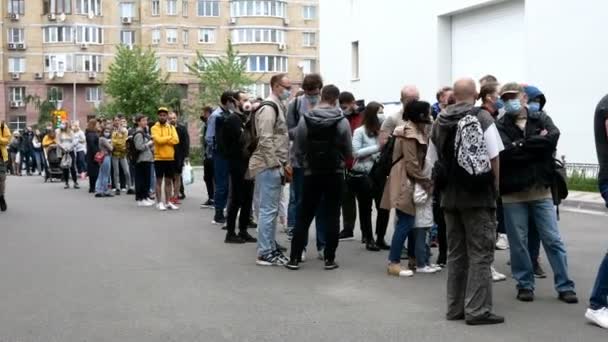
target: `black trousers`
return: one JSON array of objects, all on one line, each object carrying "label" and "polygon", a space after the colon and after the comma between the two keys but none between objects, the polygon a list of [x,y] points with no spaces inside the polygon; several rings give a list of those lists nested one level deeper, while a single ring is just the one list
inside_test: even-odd
[{"label": "black trousers", "polygon": [[214,177],[214,162],[212,158],[206,158],[203,165],[204,169],[204,180],[208,196],[208,199],[214,199],[215,190]]},{"label": "black trousers", "polygon": [[381,202],[383,194],[384,188],[379,188],[377,189],[371,189],[374,194],[374,200],[377,212],[376,223],[376,236],[378,241],[384,241],[389,221],[390,215],[390,211],[386,209],[381,208]]},{"label": "black trousers", "polygon": [[231,185],[230,189],[231,193],[230,200],[228,205],[227,228],[228,234],[235,234],[236,228],[236,223],[237,215],[239,215],[239,232],[246,232],[249,222],[251,214],[254,189],[254,181],[245,179],[245,175],[248,167],[246,162],[241,160],[229,160],[229,173]]},{"label": "black trousers", "polygon": [[435,222],[438,228],[438,234],[439,254],[437,260],[437,264],[447,264],[447,243],[446,224],[443,210],[440,205],[440,198],[435,198],[433,204],[433,213]]},{"label": "black trousers", "polygon": [[140,162],[135,164],[135,197],[136,201],[141,201],[147,199],[149,196],[150,183],[151,175],[151,162]]},{"label": "black trousers", "polygon": [[377,211],[376,226],[376,235],[378,240],[384,239],[386,232],[390,214],[390,211],[380,208],[380,204],[382,195],[382,191],[376,191],[365,175],[360,177],[350,177],[349,186],[351,190],[355,195],[358,203],[360,225],[363,238],[368,241],[374,241],[372,222],[372,205],[375,203]]},{"label": "black trousers", "polygon": [[66,184],[69,182],[69,178],[70,174],[74,183],[77,184],[76,161],[76,156],[74,152],[72,151],[73,152],[69,152],[69,154],[72,159],[71,167],[68,169],[63,169],[63,179]]},{"label": "black trousers", "polygon": [[90,193],[95,191],[95,187],[99,172],[100,165],[93,159],[93,157],[89,158],[89,156],[87,156],[87,172],[89,180],[89,189]]},{"label": "black trousers", "polygon": [[344,178],[343,174],[334,174],[309,175],[304,177],[301,208],[297,215],[297,219],[291,246],[291,259],[296,260],[300,258],[308,239],[308,231],[311,223],[315,216],[319,204],[322,197],[326,206],[324,213],[327,217],[322,218],[326,224],[326,236],[325,259],[328,261],[334,261],[339,237],[341,200],[344,189]]}]

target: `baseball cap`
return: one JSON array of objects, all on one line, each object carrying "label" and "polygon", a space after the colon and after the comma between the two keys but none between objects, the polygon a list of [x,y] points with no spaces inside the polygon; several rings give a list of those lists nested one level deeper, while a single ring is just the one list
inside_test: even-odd
[{"label": "baseball cap", "polygon": [[501,97],[507,94],[519,94],[524,92],[523,88],[520,84],[513,82],[503,85],[503,86],[500,91],[500,95]]},{"label": "baseball cap", "polygon": [[169,113],[169,111],[167,107],[159,107],[157,111],[157,114],[162,112]]}]

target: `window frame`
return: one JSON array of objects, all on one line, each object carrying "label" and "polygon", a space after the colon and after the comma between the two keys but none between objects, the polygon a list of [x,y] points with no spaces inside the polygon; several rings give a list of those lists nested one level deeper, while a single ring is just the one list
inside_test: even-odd
[{"label": "window frame", "polygon": [[[169,16],[177,16],[178,14],[177,6],[178,2],[178,0],[166,0],[166,15]],[[173,12],[170,11],[170,4],[174,4],[173,8]]]},{"label": "window frame", "polygon": [[151,16],[160,16],[160,0],[151,0]]},{"label": "window frame", "polygon": [[25,0],[8,0],[7,7],[7,12],[10,14],[15,14],[24,15],[25,13]]},{"label": "window frame", "polygon": [[[220,1],[216,0],[197,0],[197,17],[220,17],[221,13],[220,12]],[[207,10],[211,11],[209,14]]]},{"label": "window frame", "polygon": [[[136,10],[135,3],[131,1],[121,1],[119,4],[119,9],[120,17],[123,18],[127,17],[128,18],[134,18]],[[124,10],[124,9],[130,7],[130,15],[125,15]]]},{"label": "window frame", "polygon": [[183,45],[189,45],[189,29],[182,29],[182,41]]},{"label": "window frame", "polygon": [[[26,71],[26,58],[22,56],[16,57],[11,57],[13,56],[9,57],[7,61],[8,63],[8,72],[11,73],[25,73]],[[20,70],[15,70],[15,62],[18,61],[19,68],[18,69]]]},{"label": "window frame", "polygon": [[[103,90],[101,86],[88,86],[90,87],[85,87],[85,102],[90,103],[98,103],[102,101],[103,99]],[[95,97],[94,99],[91,95],[93,94],[97,95]],[[92,91],[95,90],[94,92]]]},{"label": "window frame", "polygon": [[[135,45],[135,31],[131,29],[127,30],[120,30],[120,43],[123,45],[131,47]],[[130,43],[125,43],[124,38],[128,35],[126,35],[127,33],[130,37]]]},{"label": "window frame", "polygon": [[[104,31],[103,27],[94,25],[76,25],[74,28],[75,33],[74,36],[75,42],[78,44],[83,44],[83,43],[95,45],[104,45]],[[97,39],[94,40],[95,36]]]},{"label": "window frame", "polygon": [[166,72],[169,73],[178,73],[179,71],[179,58],[175,56],[171,56],[166,58]]},{"label": "window frame", "polygon": [[[214,28],[210,28],[207,27],[203,28],[199,28],[198,33],[198,43],[201,44],[215,44],[216,42],[216,29]],[[210,37],[209,41],[206,41],[202,39],[205,35],[205,32],[207,32],[207,36]]]},{"label": "window frame", "polygon": [[[75,0],[74,7],[74,13],[81,15],[88,15],[92,11],[94,16],[102,16],[102,0]],[[86,7],[86,12],[85,10]]]},{"label": "window frame", "polygon": [[317,47],[317,36],[316,32],[312,32],[308,31],[310,32],[304,32],[302,33],[302,37],[303,41],[302,42],[302,46],[305,47],[312,48]]},{"label": "window frame", "polygon": [[[43,33],[43,44],[58,44],[75,43],[75,29],[71,26],[53,25],[49,26],[42,27]],[[69,39],[65,38],[69,35]],[[60,41],[60,35],[62,38]]]},{"label": "window frame", "polygon": [[316,20],[317,18],[317,6],[315,5],[303,5],[302,8],[302,16],[305,21]]},{"label": "window frame", "polygon": [[287,12],[288,10],[287,1],[275,0],[264,0],[258,1],[242,0],[230,1],[230,9],[231,17],[264,17],[287,18]]},{"label": "window frame", "polygon": [[[233,44],[285,44],[285,35],[286,31],[281,29],[275,28],[268,28],[250,27],[248,28],[235,28],[231,30],[231,38]],[[259,42],[255,40],[258,30],[262,39]]]},{"label": "window frame", "polygon": [[9,95],[8,97],[10,102],[23,102],[25,101],[26,91],[26,87],[24,86],[16,86],[12,87],[9,87]]},{"label": "window frame", "polygon": [[[23,28],[12,27],[7,30],[8,34],[8,39],[7,39],[9,43],[18,44],[24,43],[25,41],[25,29]],[[13,32],[17,31],[16,32],[20,33],[18,34],[20,39],[19,41],[14,41]]]},{"label": "window frame", "polygon": [[247,73],[287,73],[289,68],[288,67],[289,61],[288,57],[279,55],[248,55],[243,57],[245,58],[244,62],[246,63],[245,67]]},{"label": "window frame", "polygon": [[21,115],[10,115],[7,123],[10,130],[12,132],[16,130],[21,131],[25,130],[27,126],[27,115],[23,114],[19,114]]},{"label": "window frame", "polygon": [[76,71],[79,72],[103,72],[103,56],[94,54],[75,54],[75,66],[77,66]]},{"label": "window frame", "polygon": [[188,17],[189,15],[189,4],[188,0],[182,0],[182,16],[184,17]]},{"label": "window frame", "polygon": [[[162,40],[161,30],[159,29],[152,29],[151,32],[151,44],[154,45],[160,45],[160,41]],[[154,36],[156,35],[157,37]]]},{"label": "window frame", "polygon": [[[165,31],[166,39],[166,43],[171,45],[178,44],[178,29],[176,28],[166,28]],[[171,32],[172,34],[169,33]]]}]

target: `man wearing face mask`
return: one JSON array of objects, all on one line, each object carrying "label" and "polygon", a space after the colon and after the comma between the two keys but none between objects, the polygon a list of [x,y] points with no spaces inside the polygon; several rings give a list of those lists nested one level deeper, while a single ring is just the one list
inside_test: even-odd
[{"label": "man wearing face mask", "polygon": [[207,201],[202,203],[200,207],[203,208],[214,208],[214,170],[212,150],[210,151],[211,146],[207,143],[206,137],[208,126],[207,124],[210,116],[213,111],[211,107],[207,106],[202,109],[202,113],[200,117],[201,123],[200,129],[201,131],[200,142],[202,149],[202,154],[205,186],[207,191]]},{"label": "man wearing face mask", "polygon": [[248,178],[254,178],[260,194],[259,198],[258,239],[256,264],[263,266],[284,265],[289,261],[277,247],[276,241],[276,222],[278,217],[284,169],[288,162],[289,137],[285,113],[286,109],[285,103],[290,98],[292,86],[287,74],[279,74],[271,77],[270,84],[272,92],[265,102],[272,102],[274,105],[263,105],[256,113],[254,118],[258,142],[249,162]]},{"label": "man wearing face mask", "polygon": [[559,300],[570,304],[577,303],[578,299],[574,290],[576,284],[568,277],[567,256],[565,245],[560,236],[551,190],[555,169],[554,156],[560,133],[550,117],[543,112],[532,113],[526,106],[527,98],[522,87],[516,83],[508,83],[501,88],[501,97],[505,104],[505,114],[496,124],[505,147],[500,156],[500,188],[504,211],[505,225],[510,244],[511,265],[513,277],[517,280],[517,299],[526,302],[533,301],[535,288],[534,275],[528,244],[528,238],[531,220],[537,229],[554,273],[555,285]]},{"label": "man wearing face mask", "polygon": [[[307,74],[303,80],[302,87],[304,94],[295,98],[291,102],[288,108],[287,118],[287,122],[289,130],[289,137],[291,142],[290,153],[290,161],[293,168],[293,181],[290,187],[290,200],[289,200],[287,232],[288,236],[292,237],[296,222],[297,213],[301,206],[304,175],[303,162],[295,155],[294,144],[295,132],[301,118],[315,108],[318,104],[320,100],[320,93],[323,86],[323,82],[322,77],[318,74]],[[323,252],[325,245],[323,219],[322,214],[320,209],[316,216],[316,223],[317,249],[319,253]]]}]

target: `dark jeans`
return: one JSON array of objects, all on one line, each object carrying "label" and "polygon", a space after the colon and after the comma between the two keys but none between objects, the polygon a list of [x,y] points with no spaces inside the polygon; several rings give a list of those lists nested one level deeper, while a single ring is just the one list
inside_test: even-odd
[{"label": "dark jeans", "polygon": [[207,192],[208,198],[209,199],[214,199],[215,188],[214,183],[214,163],[213,159],[210,158],[206,158],[203,165],[204,169],[204,180]]},{"label": "dark jeans", "polygon": [[354,229],[357,217],[356,202],[355,194],[349,187],[346,183],[343,188],[341,203],[342,214],[344,230],[345,232],[349,232],[350,234],[354,234]]},{"label": "dark jeans", "polygon": [[[350,177],[349,185],[351,190],[355,195],[358,203],[360,227],[361,229],[363,238],[368,241],[374,241],[372,222],[372,205],[375,200],[376,203],[376,207],[379,207],[379,198],[374,192],[371,184],[368,180],[367,176],[362,176],[358,177]],[[381,235],[383,240],[386,229],[385,225],[384,231],[376,235]],[[386,214],[378,212],[378,216]],[[383,221],[385,217],[381,217],[381,221]]]},{"label": "dark jeans", "polygon": [[445,265],[447,262],[447,243],[446,224],[443,210],[440,205],[440,199],[436,199],[433,203],[433,213],[435,222],[438,228],[438,235],[437,235],[439,247],[439,254],[437,260],[437,264]]},{"label": "dark jeans", "polygon": [[417,268],[422,268],[429,265],[430,251],[430,247],[427,241],[427,236],[430,228],[425,228],[417,227],[411,231],[416,235],[415,241],[415,248],[416,264]]},{"label": "dark jeans", "polygon": [[250,219],[252,207],[254,188],[254,182],[250,180],[245,179],[245,175],[248,167],[247,163],[241,160],[231,160],[228,162],[231,185],[230,190],[231,188],[230,204],[228,205],[227,226],[227,234],[235,234],[236,228],[236,223],[237,215],[239,215],[239,231],[244,233],[247,230]]},{"label": "dark jeans", "polygon": [[590,303],[590,309],[597,310],[603,308],[608,308],[608,252],[604,257],[604,258],[599,268],[594,287],[591,294]]},{"label": "dark jeans", "polygon": [[384,240],[386,233],[390,217],[390,211],[386,209],[381,208],[381,201],[383,194],[383,189],[373,189],[375,205],[377,213],[376,222],[376,236],[378,241],[386,242]]},{"label": "dark jeans", "polygon": [[296,225],[291,247],[291,259],[296,260],[300,258],[308,239],[308,231],[314,217],[321,202],[321,198],[325,198],[325,222],[327,223],[325,232],[326,244],[324,253],[326,261],[334,261],[336,250],[338,246],[340,223],[340,209],[341,195],[343,191],[344,181],[342,174],[323,174],[319,175],[310,175],[304,177],[302,198],[302,206],[297,215]]},{"label": "dark jeans", "polygon": [[500,197],[497,201],[497,210],[496,214],[497,218],[497,233],[504,234],[506,234],[506,231],[504,223],[504,214],[502,200]]},{"label": "dark jeans", "polygon": [[83,173],[87,171],[85,160],[85,152],[83,151],[79,151],[81,152],[76,152],[76,156],[77,168],[78,173]]},{"label": "dark jeans", "polygon": [[135,164],[135,197],[136,201],[141,201],[149,198],[150,181],[151,177],[151,162],[140,162]]},{"label": "dark jeans", "polygon": [[228,197],[229,187],[229,168],[228,161],[221,156],[217,153],[215,153],[213,158],[214,162],[214,168],[215,190],[214,194],[215,210],[224,210],[226,206]]},{"label": "dark jeans", "polygon": [[27,151],[21,151],[21,165],[25,165],[25,170],[27,174],[29,174],[33,171],[34,165],[34,158],[32,149]]},{"label": "dark jeans", "polygon": [[97,180],[100,166],[97,162],[93,160],[93,156],[92,158],[87,159],[87,166],[89,182],[89,189],[90,193],[95,191],[95,187]]},{"label": "dark jeans", "polygon": [[[288,228],[295,229],[297,218],[297,213],[299,212],[302,205],[302,197],[304,182],[304,168],[293,168],[293,179],[290,188],[290,201],[288,211]],[[320,251],[324,249],[326,244],[325,235],[325,228],[326,224],[323,219],[327,216],[325,212],[325,200],[323,195],[315,215],[316,243],[317,250]],[[293,199],[293,207],[292,204],[292,197]]]},{"label": "dark jeans", "polygon": [[72,159],[71,167],[68,169],[63,169],[63,179],[66,184],[69,182],[69,178],[70,174],[74,183],[77,184],[76,161],[76,157],[74,152],[72,151],[73,152],[69,152],[69,154]]}]

